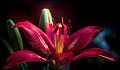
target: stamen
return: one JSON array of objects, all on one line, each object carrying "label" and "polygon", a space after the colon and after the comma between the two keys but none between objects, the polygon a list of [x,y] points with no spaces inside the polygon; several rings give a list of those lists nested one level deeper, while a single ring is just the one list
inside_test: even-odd
[{"label": "stamen", "polygon": [[64,32],[64,24],[63,17],[61,17],[61,21],[62,29],[62,36]]},{"label": "stamen", "polygon": [[67,34],[70,35],[70,31],[72,28],[72,26],[70,26],[68,30]]},{"label": "stamen", "polygon": [[52,18],[54,28],[56,28],[56,21]]},{"label": "stamen", "polygon": [[61,25],[63,25],[64,24],[63,19],[63,17],[61,17]]},{"label": "stamen", "polygon": [[71,20],[69,20],[67,24],[67,33],[69,36],[70,33],[70,29],[71,31],[72,26],[70,26]]},{"label": "stamen", "polygon": [[67,27],[69,27],[71,22],[71,20],[69,20],[67,24]]},{"label": "stamen", "polygon": [[[70,26],[71,20],[68,21],[67,26],[67,30],[66,28],[65,33],[67,33],[67,34],[64,34],[64,26],[63,17],[61,17],[61,24],[57,25],[56,24],[55,20],[53,19],[52,18],[53,24],[53,25],[55,29],[53,32],[53,33],[55,36],[55,45],[54,43],[56,51],[56,52],[61,53],[63,52],[64,44],[64,40],[66,39],[68,33],[68,36],[70,33],[70,29],[71,31],[72,26]],[[59,27],[59,39],[57,38],[58,36],[57,35],[57,31]],[[62,36],[62,35],[64,35],[63,39]]]},{"label": "stamen", "polygon": [[57,26],[56,28],[55,26],[55,31],[54,29],[53,34],[56,33],[59,27]]}]

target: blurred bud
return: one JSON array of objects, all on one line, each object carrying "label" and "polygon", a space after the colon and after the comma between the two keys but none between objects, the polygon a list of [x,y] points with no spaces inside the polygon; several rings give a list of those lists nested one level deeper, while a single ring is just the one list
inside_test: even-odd
[{"label": "blurred bud", "polygon": [[53,24],[52,17],[52,16],[49,9],[44,8],[42,11],[39,22],[39,28],[44,31],[45,31],[45,27],[47,23]]}]

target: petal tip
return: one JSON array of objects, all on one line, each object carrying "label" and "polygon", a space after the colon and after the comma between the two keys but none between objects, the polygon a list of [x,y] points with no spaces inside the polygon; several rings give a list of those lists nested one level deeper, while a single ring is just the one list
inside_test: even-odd
[{"label": "petal tip", "polygon": [[92,27],[96,29],[100,32],[104,30],[105,29],[99,26],[94,26]]},{"label": "petal tip", "polygon": [[99,26],[99,30],[100,32],[104,30],[104,28],[100,27]]},{"label": "petal tip", "polygon": [[98,53],[97,52],[97,56],[104,59],[111,61],[116,62],[117,60],[114,56],[110,57],[105,56]]}]

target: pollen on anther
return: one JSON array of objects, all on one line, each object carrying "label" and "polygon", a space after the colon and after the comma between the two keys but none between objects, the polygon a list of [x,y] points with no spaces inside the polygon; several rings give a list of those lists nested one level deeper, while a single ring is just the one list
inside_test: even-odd
[{"label": "pollen on anther", "polygon": [[61,23],[60,25],[59,23],[58,27],[62,27]]}]

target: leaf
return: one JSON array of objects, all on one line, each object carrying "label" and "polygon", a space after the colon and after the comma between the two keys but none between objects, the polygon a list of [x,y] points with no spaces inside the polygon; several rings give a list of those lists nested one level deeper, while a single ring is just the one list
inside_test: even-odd
[{"label": "leaf", "polygon": [[4,39],[0,37],[0,41],[5,45],[5,49],[7,50],[9,55],[13,53],[14,53],[14,51],[10,44],[5,40]]},{"label": "leaf", "polygon": [[41,30],[45,31],[45,27],[47,23],[49,23],[53,24],[52,20],[52,16],[50,12],[50,10],[45,8],[46,9],[43,9],[41,14],[39,22],[39,26],[38,26]]},{"label": "leaf", "polygon": [[15,51],[19,50],[23,50],[23,44],[21,36],[19,31],[18,28],[14,28],[14,29],[10,27],[16,24],[10,19],[8,21],[7,19],[7,24],[6,24],[9,37],[12,43],[13,47],[15,50]]}]

